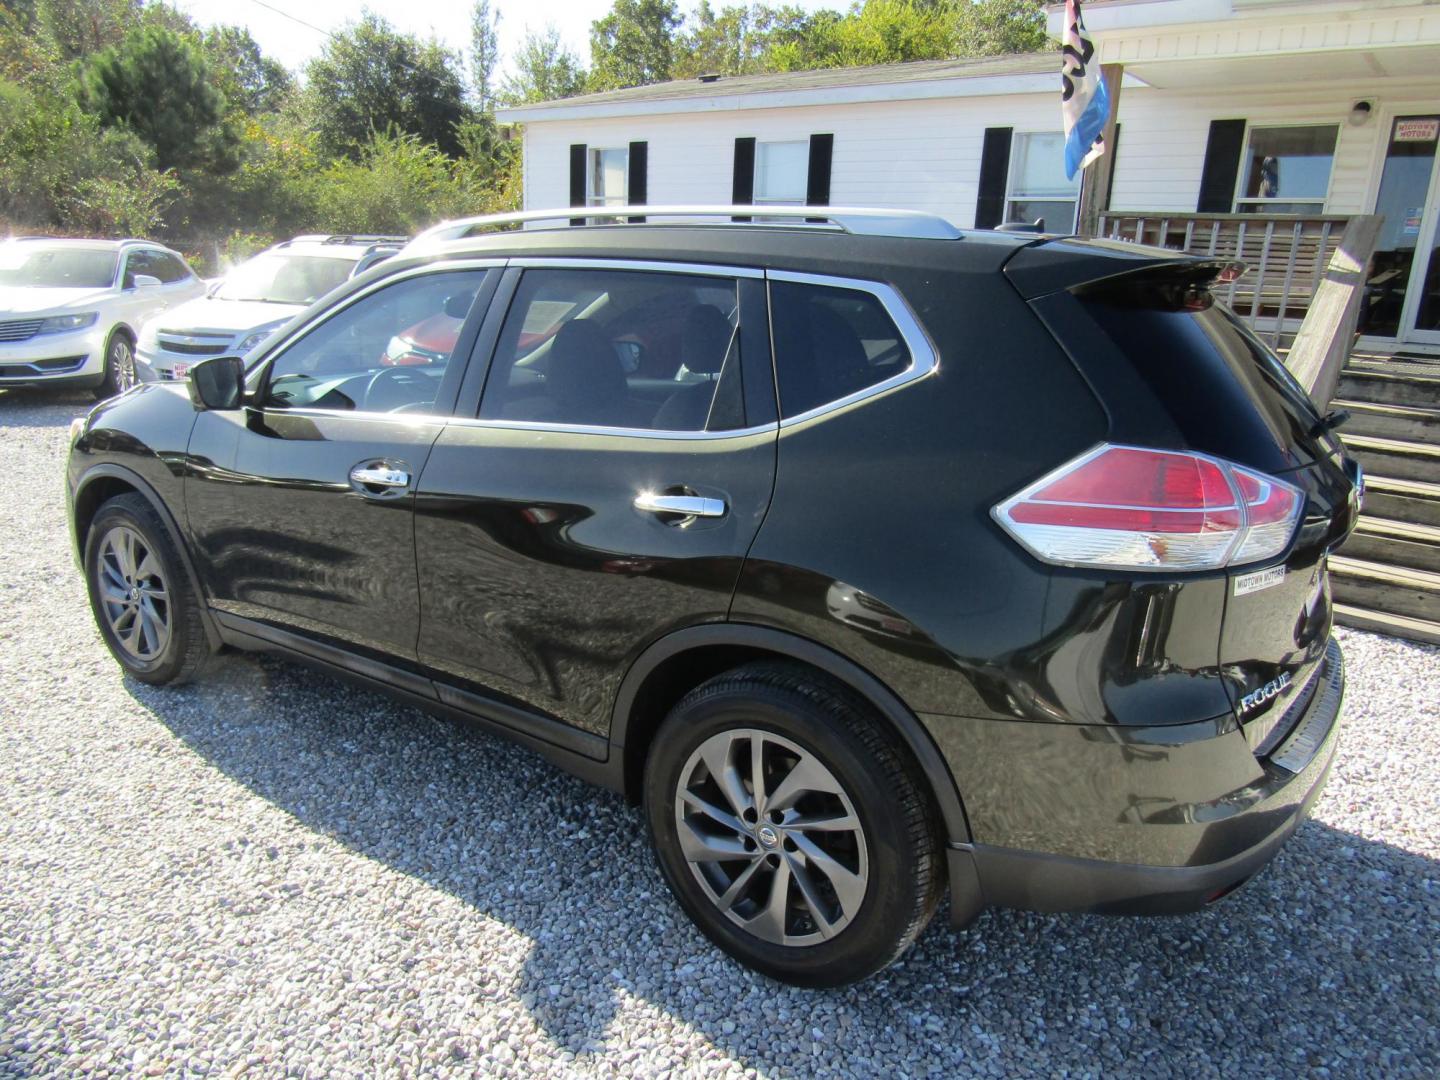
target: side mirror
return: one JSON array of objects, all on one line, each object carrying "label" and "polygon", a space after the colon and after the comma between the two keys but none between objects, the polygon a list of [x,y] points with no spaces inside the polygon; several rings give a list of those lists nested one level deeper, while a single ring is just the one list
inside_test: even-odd
[{"label": "side mirror", "polygon": [[446,297],[443,308],[445,315],[452,319],[463,321],[467,316],[475,298],[475,293],[471,291],[454,294]]},{"label": "side mirror", "polygon": [[233,356],[222,356],[204,360],[190,369],[188,388],[192,403],[197,410],[233,410],[240,408],[243,396],[245,371],[243,359]]},{"label": "side mirror", "polygon": [[132,279],[132,284],[134,288],[148,288],[160,286],[162,283],[160,279],[151,275],[141,274],[135,274]]}]

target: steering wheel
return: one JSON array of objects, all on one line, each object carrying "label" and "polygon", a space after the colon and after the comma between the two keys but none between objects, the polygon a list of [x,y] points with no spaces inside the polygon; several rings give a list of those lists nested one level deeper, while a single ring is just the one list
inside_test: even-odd
[{"label": "steering wheel", "polygon": [[[395,411],[405,406],[433,400],[433,395],[425,396],[426,383],[430,381],[427,376],[421,375],[405,367],[383,367],[376,370],[366,384],[363,400],[365,409],[372,411]],[[415,393],[417,389],[421,391],[420,397]]]}]

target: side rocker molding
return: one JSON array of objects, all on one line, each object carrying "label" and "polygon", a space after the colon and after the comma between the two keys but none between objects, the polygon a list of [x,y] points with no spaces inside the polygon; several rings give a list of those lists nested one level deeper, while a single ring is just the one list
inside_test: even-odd
[{"label": "side rocker molding", "polygon": [[[210,647],[218,650],[224,643],[207,602],[207,595],[202,587],[193,563],[188,543],[173,514],[162,498],[149,483],[138,474],[122,466],[109,463],[99,463],[85,472],[78,483],[70,505],[77,503],[85,489],[97,480],[112,479],[121,481],[133,488],[147,500],[165,525],[184,565],[187,577],[196,597],[200,598],[201,621]],[[84,546],[77,529],[74,535],[76,556],[83,564]]]},{"label": "side rocker molding", "polygon": [[627,731],[637,697],[649,676],[668,659],[692,649],[719,646],[751,648],[804,662],[820,669],[858,692],[891,723],[920,765],[933,791],[950,844],[970,845],[971,837],[961,798],[952,775],[933,740],[917,718],[890,689],[852,661],[808,639],[775,629],[743,623],[711,623],[676,631],[649,646],[632,665],[621,685],[614,707],[610,740],[612,761],[624,762]]}]

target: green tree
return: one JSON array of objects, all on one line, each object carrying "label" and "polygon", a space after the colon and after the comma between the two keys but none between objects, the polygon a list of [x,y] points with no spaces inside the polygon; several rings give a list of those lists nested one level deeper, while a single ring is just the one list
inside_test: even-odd
[{"label": "green tree", "polygon": [[12,83],[0,82],[0,218],[26,227],[86,229],[137,234],[153,230],[175,198],[179,185],[172,174],[153,169],[152,152],[137,136],[121,129],[102,129],[97,118],[83,111],[72,97],[44,90],[27,90]]},{"label": "green tree", "polygon": [[318,205],[325,228],[341,231],[411,233],[444,218],[480,212],[488,208],[486,193],[473,183],[473,176],[436,147],[411,134],[379,133],[362,148],[357,161],[338,159],[324,171],[319,189]]},{"label": "green tree", "polygon": [[924,4],[909,0],[867,0],[842,17],[823,11],[815,13],[803,34],[771,48],[766,59],[774,70],[803,70],[817,68],[861,66],[943,58],[954,55],[953,9],[947,4]]},{"label": "green tree", "polygon": [[684,21],[674,0],[615,0],[610,12],[591,26],[591,69],[589,79],[591,90],[606,90],[643,85],[668,80],[671,76],[674,49],[673,38]]},{"label": "green tree", "polygon": [[307,64],[304,106],[325,154],[357,158],[373,133],[393,130],[413,135],[452,156],[460,151],[455,128],[467,116],[459,57],[433,40],[423,44],[412,36],[397,32],[387,21],[367,11],[358,22],[330,39],[322,54]]},{"label": "green tree", "polygon": [[956,56],[979,56],[1041,51],[1051,46],[1046,27],[1044,0],[963,0],[957,6],[954,26]]},{"label": "green tree", "polygon": [[214,80],[230,107],[250,116],[278,110],[291,93],[294,84],[291,75],[278,61],[264,56],[258,44],[246,29],[233,26],[221,26],[205,30],[201,39],[202,48]]},{"label": "green tree", "polygon": [[539,32],[527,32],[522,44],[512,58],[513,73],[505,78],[497,96],[500,103],[507,105],[520,105],[575,96],[586,91],[587,74],[578,57],[565,48],[558,29],[552,25]]},{"label": "green tree", "polygon": [[477,110],[482,113],[493,111],[495,102],[496,78],[499,59],[498,29],[501,14],[497,8],[492,12],[490,0],[474,0],[472,11],[472,37],[470,53],[470,65],[473,96]]},{"label": "green tree", "polygon": [[209,70],[199,49],[188,39],[156,25],[131,30],[120,44],[105,48],[85,61],[79,73],[79,97],[83,106],[98,117],[102,125],[130,130],[153,149],[160,170],[203,168],[222,174],[234,168],[233,135],[222,125],[226,102],[211,83]]}]

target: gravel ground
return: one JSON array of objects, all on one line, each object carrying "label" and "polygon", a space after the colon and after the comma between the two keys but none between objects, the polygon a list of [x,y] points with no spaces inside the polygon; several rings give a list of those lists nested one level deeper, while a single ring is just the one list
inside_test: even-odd
[{"label": "gravel ground", "polygon": [[66,544],[61,482],[66,423],[87,405],[82,399],[0,394],[0,425],[9,480],[0,540],[0,1074],[454,1075],[874,1075],[1419,1076],[1440,1075],[1440,651],[1354,632],[1342,634],[1350,662],[1349,735],[1318,811],[1265,873],[1228,901],[1199,915],[1153,921],[990,912],[962,933],[937,920],[903,964],[863,986],[823,994],[789,990],[742,970],[706,944],[669,898],[647,848],[639,813],[507,744],[274,659],[227,658],[198,686],[162,692],[123,680],[95,633]]}]

